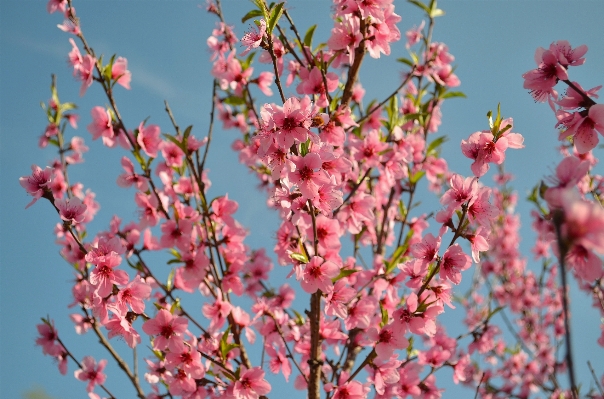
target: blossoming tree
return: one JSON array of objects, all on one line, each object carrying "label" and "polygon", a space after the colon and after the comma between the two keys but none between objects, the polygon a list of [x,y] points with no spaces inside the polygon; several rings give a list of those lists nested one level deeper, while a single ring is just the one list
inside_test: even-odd
[{"label": "blossoming tree", "polygon": [[[218,21],[207,42],[211,55],[213,81],[211,119],[206,137],[194,136],[192,126],[182,129],[165,103],[172,125],[161,127],[146,120],[127,127],[113,92],[129,88],[132,77],[125,57],[98,55],[86,36],[71,0],[50,0],[47,11],[64,13],[65,21],[58,27],[71,35],[68,59],[84,96],[94,89],[104,94],[107,105],[92,107],[91,139],[124,154],[118,186],[132,189],[139,215],[131,221],[115,215],[104,232],[86,231],[99,208],[93,193],[69,178],[69,167],[83,161],[84,140],[65,133],[78,122],[73,103],[60,101],[55,80],[45,109],[49,124],[38,143],[58,149],[58,159],[45,169],[35,165],[19,182],[34,200],[47,200],[59,217],[55,231],[63,258],[75,268],[72,319],[78,334],[95,334],[111,361],[75,354],[48,317],[38,327],[41,350],[58,361],[60,373],[66,374],[70,364],[91,398],[123,396],[252,399],[272,397],[266,373],[282,374],[282,383],[307,392],[308,398],[442,398],[441,369],[453,369],[453,382],[468,385],[479,397],[495,398],[548,396],[556,398],[603,397],[600,374],[578,379],[574,372],[566,281],[568,271],[592,300],[597,312],[604,312],[603,282],[604,224],[602,177],[593,170],[599,133],[604,135],[604,106],[595,102],[599,88],[585,89],[571,78],[571,68],[584,64],[587,46],[573,47],[563,39],[535,52],[536,69],[524,73],[524,86],[538,102],[548,102],[555,115],[564,157],[552,177],[536,186],[529,199],[534,205],[535,253],[542,267],[536,272],[519,253],[517,199],[504,168],[505,152],[524,148],[522,135],[513,131],[513,118],[503,118],[500,108],[487,114],[485,129],[468,135],[460,144],[459,155],[468,158],[473,176],[452,173],[441,153],[441,104],[462,95],[447,45],[431,40],[437,19],[444,14],[435,2],[409,1],[428,21],[405,33],[409,55],[398,60],[405,69],[399,86],[364,106],[364,88],[358,76],[365,59],[391,55],[391,44],[402,39],[394,1],[334,0],[331,36],[317,45],[313,27],[297,27],[287,4],[254,0],[241,17],[251,25],[240,39],[223,16],[220,2],[208,1],[207,9]],[[226,195],[210,198],[206,162],[216,119],[224,129],[239,129],[233,148],[267,193],[267,204],[279,217],[276,241],[254,250],[245,245],[246,228],[237,221],[238,204]],[[450,337],[440,319],[455,304],[465,309],[465,334]],[[112,361],[131,383],[132,392],[115,392],[104,369]],[[440,198],[440,206],[423,214],[417,200],[429,191]],[[269,278],[274,263],[289,270],[290,279],[280,283]],[[166,265],[154,264],[156,252],[168,253],[169,278],[157,277]],[[117,352],[111,340],[122,339],[135,355]],[[497,169],[494,187],[483,179],[490,167]],[[455,286],[470,278],[468,292],[455,292]],[[142,358],[148,367],[142,379],[136,366]],[[505,335],[494,317],[504,315]],[[291,305],[301,296],[305,305],[297,310]],[[296,96],[285,96],[287,87],[295,88]],[[604,346],[604,336],[589,345]],[[580,384],[593,378],[594,387]]]}]

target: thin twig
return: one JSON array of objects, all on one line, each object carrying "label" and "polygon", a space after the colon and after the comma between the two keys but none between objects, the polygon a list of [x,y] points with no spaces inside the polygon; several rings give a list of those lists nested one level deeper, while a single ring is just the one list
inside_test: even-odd
[{"label": "thin twig", "polygon": [[561,286],[561,291],[565,330],[566,360],[570,382],[572,396],[576,399],[578,398],[578,393],[575,376],[574,369],[571,340],[571,335],[569,318],[568,305],[567,284],[566,277],[565,258],[568,251],[568,247],[564,241],[561,231],[561,226],[564,220],[564,216],[561,211],[554,211],[553,222],[555,229],[558,246]]},{"label": "thin twig", "polygon": [[604,391],[598,380],[590,361],[588,359],[587,363],[590,370],[592,376],[599,391],[602,396],[604,396]]}]

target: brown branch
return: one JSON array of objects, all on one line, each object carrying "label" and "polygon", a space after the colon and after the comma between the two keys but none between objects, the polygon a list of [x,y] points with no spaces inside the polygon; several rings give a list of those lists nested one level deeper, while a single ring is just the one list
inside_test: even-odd
[{"label": "brown branch", "polygon": [[137,396],[141,399],[145,399],[145,395],[141,388],[138,380],[135,376],[131,371],[128,365],[120,356],[111,345],[100,330],[96,318],[90,316],[86,309],[82,308],[88,318],[93,321],[91,323],[93,330],[99,339],[100,344],[105,347],[118,364],[118,365],[124,372],[130,380],[134,387],[137,392]]},{"label": "brown branch", "polygon": [[360,18],[360,25],[359,29],[363,37],[358,47],[355,48],[355,54],[353,63],[348,71],[348,75],[341,101],[341,105],[348,106],[349,103],[352,97],[352,90],[353,86],[357,79],[363,59],[365,55],[365,43],[366,23],[364,19]]}]

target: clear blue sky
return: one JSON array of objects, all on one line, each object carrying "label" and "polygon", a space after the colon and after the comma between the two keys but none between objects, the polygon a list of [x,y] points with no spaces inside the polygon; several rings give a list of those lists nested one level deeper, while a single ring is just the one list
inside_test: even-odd
[{"label": "clear blue sky", "polygon": [[[90,108],[107,104],[104,95],[94,85],[82,99],[78,96],[79,84],[74,81],[66,61],[69,35],[55,28],[63,19],[57,14],[47,15],[44,1],[3,0],[0,6],[0,160],[1,164],[0,217],[0,391],[3,398],[18,398],[33,387],[43,387],[53,398],[85,398],[84,383],[74,380],[72,363],[67,378],[60,375],[50,359],[35,346],[36,326],[42,316],[50,315],[55,320],[60,334],[80,358],[89,353],[99,358],[107,356],[97,348],[92,335],[76,336],[65,305],[71,302],[70,268],[60,259],[52,232],[58,217],[44,200],[25,211],[29,199],[18,184],[18,177],[29,173],[31,164],[45,165],[56,154],[36,147],[47,121],[38,103],[49,100],[50,73],[57,74],[60,100],[78,102],[81,117],[77,134],[92,148],[84,163],[70,169],[71,180],[82,182],[96,192],[102,209],[90,227],[91,233],[104,229],[115,212],[127,221],[136,218],[132,191],[115,187],[115,180],[122,171],[119,163],[122,153],[102,147],[99,142],[92,142],[85,128],[90,122]],[[501,102],[504,115],[514,117],[515,131],[524,134],[526,149],[508,153],[507,168],[516,175],[515,186],[523,198],[528,189],[553,169],[558,159],[554,116],[545,104],[535,104],[523,88],[521,74],[534,67],[533,54],[538,46],[546,47],[555,40],[567,39],[573,46],[588,44],[587,64],[571,71],[571,77],[587,88],[604,83],[603,1],[456,1],[452,0],[439,3],[448,15],[438,19],[433,39],[445,42],[456,59],[457,71],[468,98],[451,100],[443,107],[443,124],[439,133],[450,136],[443,151],[452,170],[468,176],[470,162],[460,155],[459,141],[486,127],[485,113]],[[196,137],[203,137],[207,130],[211,84],[209,57],[205,42],[216,20],[198,7],[201,1],[130,1],[75,1],[86,37],[98,54],[127,56],[132,74],[132,91],[117,90],[117,99],[127,126],[134,126],[147,117],[168,132],[171,126],[163,108],[163,99],[168,100],[181,127],[193,123]],[[209,161],[213,197],[227,192],[241,204],[237,219],[252,231],[246,242],[252,247],[272,247],[277,218],[264,210],[264,195],[255,189],[256,181],[237,161],[229,146],[238,133],[217,129]],[[595,344],[598,334],[598,315],[582,295],[573,295],[574,341],[578,374],[588,386],[586,360],[591,360],[601,374],[604,369],[604,350]],[[360,77],[367,91],[366,99],[383,98],[400,80],[401,66],[393,60],[407,54],[402,41],[394,45],[390,59],[368,60]],[[326,41],[331,26],[328,1],[297,0],[288,2],[292,14],[301,31],[316,23],[320,25],[315,37]],[[226,20],[237,23],[252,4],[243,0],[223,0]],[[401,32],[421,22],[419,14],[408,3],[398,0],[396,12],[403,17]],[[108,385],[120,398],[133,396],[124,380],[109,380]],[[529,206],[521,205],[524,238],[530,236]],[[278,387],[273,392],[287,392],[289,397],[304,397]],[[240,37],[246,28],[238,22],[235,33]],[[443,376],[438,386],[450,387]],[[284,270],[279,270],[277,279],[284,279]],[[530,244],[522,246],[528,257]],[[451,320],[461,316],[451,312]],[[122,385],[126,394],[119,395]]]}]

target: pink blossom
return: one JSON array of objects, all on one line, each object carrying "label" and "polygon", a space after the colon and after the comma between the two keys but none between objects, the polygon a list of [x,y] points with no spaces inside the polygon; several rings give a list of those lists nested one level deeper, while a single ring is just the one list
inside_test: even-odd
[{"label": "pink blossom", "polygon": [[84,221],[86,211],[87,207],[79,198],[75,197],[69,199],[59,199],[55,200],[55,206],[58,208],[61,219],[67,222],[74,223],[80,223]]},{"label": "pink blossom", "polygon": [[567,80],[568,76],[566,68],[559,64],[556,55],[552,51],[538,48],[535,54],[535,58],[538,68],[527,72],[521,76],[525,79],[524,88],[530,90],[531,94],[536,101],[543,102],[549,98],[557,94],[553,88],[559,80]]},{"label": "pink blossom", "polygon": [[134,170],[134,166],[131,160],[124,156],[121,161],[121,165],[126,172],[118,176],[117,183],[120,187],[129,187],[133,185],[141,192],[146,192],[148,189],[148,182],[147,178],[142,175],[137,174]]},{"label": "pink blossom", "polygon": [[435,237],[430,233],[425,235],[420,243],[413,244],[410,248],[410,252],[416,259],[421,260],[424,265],[431,263],[435,259],[439,249],[441,242],[441,236]]},{"label": "pink blossom", "polygon": [[552,43],[549,48],[549,49],[556,57],[558,61],[563,67],[567,68],[570,66],[579,66],[584,64],[585,60],[584,56],[588,50],[588,47],[585,45],[581,45],[573,49],[568,41],[564,40],[560,40]]},{"label": "pink blossom", "polygon": [[160,135],[161,131],[159,125],[153,125],[145,126],[141,123],[138,129],[137,141],[141,148],[149,157],[156,158],[161,146],[162,142]]},{"label": "pink blossom", "polygon": [[233,389],[234,396],[238,399],[258,399],[261,395],[265,395],[271,391],[271,386],[264,378],[265,372],[259,367],[255,367],[245,371],[235,383]]},{"label": "pink blossom", "polygon": [[124,285],[128,284],[128,274],[122,270],[114,270],[120,264],[121,258],[117,257],[110,257],[98,263],[94,269],[90,272],[90,282],[96,289],[97,295],[104,298],[111,294],[113,290],[113,284]]},{"label": "pink blossom", "polygon": [[94,358],[90,356],[86,356],[82,361],[82,366],[80,370],[76,370],[74,374],[76,378],[82,381],[88,381],[88,384],[86,388],[87,392],[92,392],[97,384],[101,385],[106,381],[106,376],[103,372],[107,362],[108,361],[104,359],[98,362],[98,367]]},{"label": "pink blossom", "polygon": [[149,285],[142,281],[133,280],[120,290],[117,296],[117,302],[124,312],[127,310],[127,305],[130,305],[131,309],[138,314],[143,314],[145,307],[145,300],[149,298],[151,294],[151,288]]},{"label": "pink blossom", "polygon": [[77,70],[79,79],[83,82],[80,91],[80,96],[83,96],[89,86],[90,87],[92,85],[93,77],[94,70],[96,66],[96,59],[90,55],[87,54],[82,57],[82,62]]},{"label": "pink blossom", "polygon": [[53,13],[57,11],[63,12],[63,14],[66,10],[67,4],[67,0],[49,0],[47,4],[47,9],[48,13]]},{"label": "pink blossom", "polygon": [[340,268],[334,263],[330,261],[326,261],[318,256],[313,256],[308,264],[305,265],[303,279],[301,283],[303,290],[309,293],[314,293],[318,290],[329,294],[333,288],[332,278],[336,277],[340,272]]},{"label": "pink blossom", "polygon": [[186,318],[172,315],[168,310],[160,309],[154,318],[146,321],[142,327],[144,332],[149,335],[154,335],[154,349],[159,350],[165,350],[167,347],[172,352],[178,353],[183,351],[184,347],[183,338],[183,334],[187,329],[188,321]]},{"label": "pink blossom", "polygon": [[19,178],[19,182],[29,195],[33,196],[34,198],[26,207],[26,209],[32,205],[47,192],[50,192],[49,186],[52,181],[53,170],[49,167],[47,167],[43,170],[37,165],[31,165],[32,174],[29,176],[24,176]]},{"label": "pink blossom", "polygon": [[125,88],[129,90],[130,89],[131,73],[128,69],[128,63],[126,58],[122,57],[118,57],[114,62],[112,66],[111,73],[111,78],[119,84]]},{"label": "pink blossom", "polygon": [[54,323],[45,323],[37,324],[37,329],[40,337],[36,339],[36,344],[42,347],[43,353],[52,356],[56,356],[61,353],[63,349],[62,345],[57,342],[58,334],[54,326]]},{"label": "pink blossom", "polygon": [[557,115],[560,119],[557,125],[564,125],[567,129],[560,132],[559,139],[563,140],[568,137],[572,136],[575,147],[580,154],[584,154],[596,147],[599,142],[598,132],[604,136],[604,104],[595,104],[590,107],[586,116],[582,118],[578,112],[570,114],[564,113]]},{"label": "pink blossom", "polygon": [[104,108],[99,106],[94,106],[91,111],[93,121],[87,126],[87,130],[92,134],[93,141],[103,136],[103,143],[108,146],[113,146],[115,142],[115,136],[112,117],[110,112]]},{"label": "pink blossom", "polygon": [[325,171],[321,169],[322,164],[320,156],[315,153],[309,153],[303,157],[301,156],[292,156],[291,159],[296,167],[294,171],[290,171],[288,175],[290,182],[297,185],[304,198],[311,200],[318,197],[319,189],[322,185],[329,184],[330,180]]},{"label": "pink blossom", "polygon": [[283,346],[279,346],[278,351],[271,345],[267,345],[265,348],[267,354],[270,358],[269,365],[270,371],[277,375],[280,371],[283,373],[287,383],[292,372],[291,364],[287,357],[285,347]]},{"label": "pink blossom", "polygon": [[459,284],[461,281],[461,271],[465,270],[471,266],[471,258],[463,252],[463,250],[459,244],[454,244],[445,251],[440,263],[440,269],[441,277],[450,281],[455,284]]},{"label": "pink blossom", "polygon": [[356,292],[353,288],[347,286],[346,279],[340,279],[335,283],[334,288],[329,294],[327,298],[326,297],[325,313],[330,316],[337,316],[343,319],[346,319],[348,314],[347,305],[355,296]]},{"label": "pink blossom", "polygon": [[258,30],[252,28],[247,32],[243,36],[240,40],[243,46],[246,46],[246,49],[239,55],[243,56],[247,54],[251,49],[259,47],[266,33],[266,21],[263,19],[261,19],[256,23]]}]

